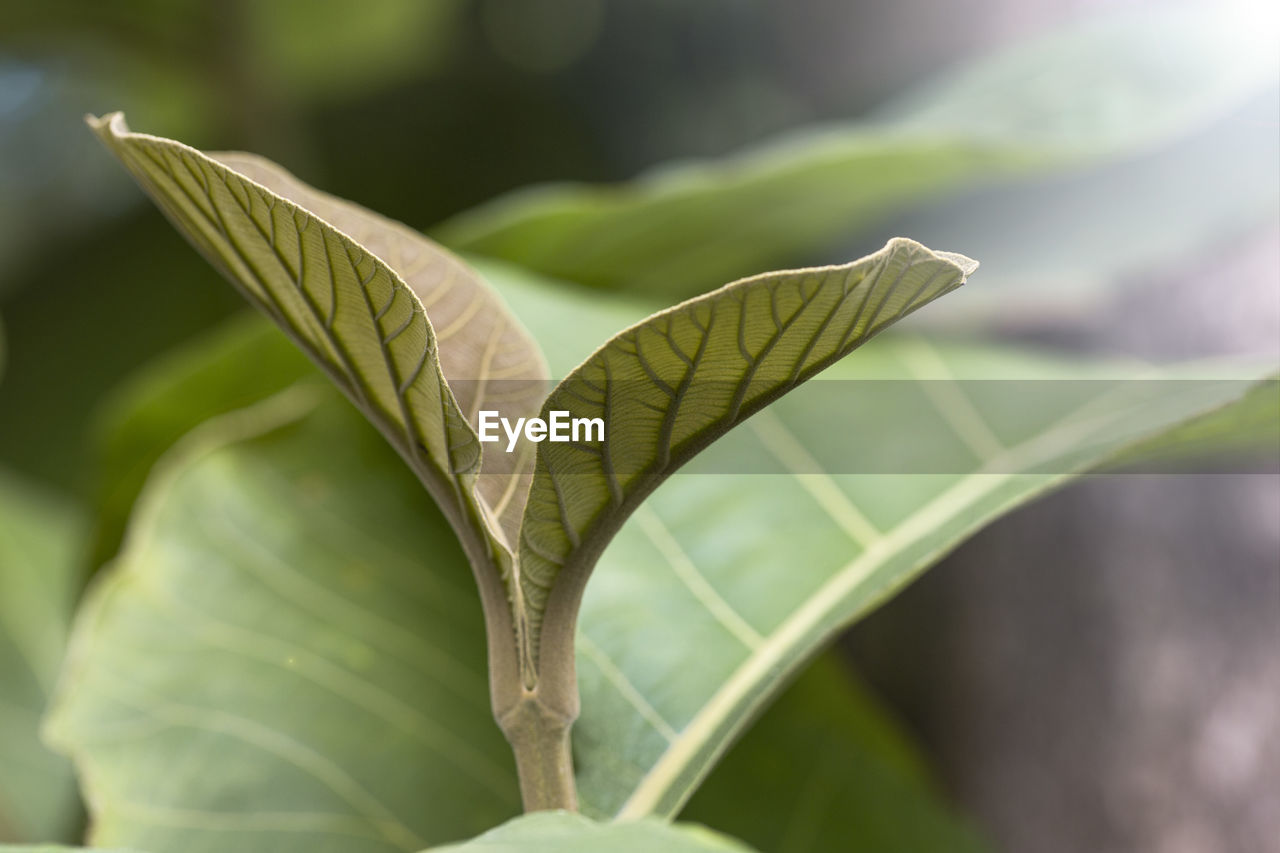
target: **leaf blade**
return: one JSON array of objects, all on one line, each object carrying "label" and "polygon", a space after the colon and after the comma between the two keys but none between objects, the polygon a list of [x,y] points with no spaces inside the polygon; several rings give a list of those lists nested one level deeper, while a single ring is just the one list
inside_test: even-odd
[{"label": "leaf blade", "polygon": [[[311,188],[274,163],[257,155],[235,152],[219,152],[210,156],[328,221],[386,262],[417,296],[435,331],[441,371],[469,424],[475,429],[480,408],[495,410],[510,418],[533,415],[544,399],[549,372],[538,344],[508,309],[496,291],[462,261],[410,228],[352,203]],[[528,484],[519,453],[484,453],[478,480],[480,492],[495,513],[509,541],[514,542]],[[510,483],[517,476],[522,483]]]},{"label": "leaf blade", "polygon": [[910,853],[921,850],[980,851],[987,849],[972,828],[944,801],[922,759],[891,716],[853,675],[837,652],[827,652],[812,664],[730,751],[681,813],[681,819],[707,823],[767,851],[837,850],[850,839],[881,853]]},{"label": "leaf blade", "polygon": [[659,849],[676,853],[750,853],[750,849],[740,842],[693,824],[677,825],[651,820],[616,823],[597,823],[575,813],[563,812],[535,812],[515,819],[468,842],[431,849],[422,853],[558,853],[594,853],[603,849],[623,853],[646,853]]},{"label": "leaf blade", "polygon": [[0,776],[0,842],[71,839],[80,816],[71,766],[39,741],[39,727],[63,657],[66,635],[80,583],[81,549],[86,525],[76,508],[0,470],[0,689],[0,765],[6,769]]},{"label": "leaf blade", "polygon": [[[247,409],[205,423],[166,456],[148,482],[119,560],[102,575],[77,620],[72,652],[47,729],[49,738],[81,766],[93,808],[93,841],[159,851],[217,849],[395,852],[472,834],[519,811],[511,756],[489,713],[480,610],[465,582],[465,561],[445,522],[370,428],[323,386],[301,385]],[[162,772],[164,767],[200,768],[200,772]]]},{"label": "leaf blade", "polygon": [[898,238],[877,253],[844,266],[768,274],[740,281],[652,316],[615,336],[557,386],[542,407],[544,419],[559,409],[573,417],[600,418],[608,432],[598,449],[579,441],[540,444],[520,542],[520,576],[535,655],[540,655],[545,624],[558,655],[570,644],[577,607],[593,563],[630,512],[670,474],[735,425],[837,361],[897,319],[961,285],[977,263],[958,255],[932,252],[914,241]]},{"label": "leaf blade", "polygon": [[[443,370],[439,340],[420,298],[382,258],[323,218],[207,155],[174,141],[129,131],[120,113],[89,121],[92,128],[132,173],[184,236],[256,306],[265,313],[311,357],[384,434],[422,481],[471,550],[474,563],[498,563],[493,550],[506,550],[504,527],[475,493],[482,462],[479,441]],[[438,280],[429,297],[444,297],[463,292],[449,286],[447,273],[467,283],[468,305],[488,301],[491,311],[479,312],[495,324],[508,323],[493,294],[443,249],[374,214],[306,187],[285,172],[258,159],[227,155],[232,162],[245,166],[382,243],[384,253],[409,263],[421,290],[428,291],[427,280]],[[463,371],[468,351],[465,337],[449,348],[451,367]],[[499,599],[481,568],[476,573],[488,599]],[[489,480],[506,482],[501,459]],[[532,342],[513,334],[522,348]]]},{"label": "leaf blade", "polygon": [[[448,246],[524,265],[543,274],[599,287],[684,297],[758,270],[813,262],[841,249],[844,241],[914,203],[946,197],[959,189],[1049,173],[1147,148],[1183,134],[1275,83],[1275,52],[1264,40],[1205,8],[1186,7],[1143,16],[1125,10],[1096,15],[945,72],[922,91],[909,93],[878,115],[793,134],[721,159],[655,167],[619,185],[557,184],[516,191],[446,221],[433,232]],[[1118,114],[1095,96],[1099,90],[1125,94],[1126,109]]]},{"label": "leaf blade", "polygon": [[[779,683],[853,620],[872,609],[976,530],[1013,508],[1129,453],[1127,449],[1205,412],[1249,403],[1254,383],[1238,380],[1206,383],[1090,380],[1080,403],[1061,410],[1025,401],[1004,407],[975,395],[975,403],[1000,437],[1014,424],[1035,425],[998,458],[969,460],[935,473],[855,473],[847,461],[819,455],[816,467],[779,474],[680,473],[655,493],[649,504],[696,570],[764,639],[754,647],[744,646],[720,626],[714,613],[673,584],[660,568],[664,559],[638,524],[625,526],[604,556],[584,599],[581,635],[613,664],[613,678],[605,678],[590,656],[579,653],[580,685],[596,705],[586,704],[576,731],[584,812],[595,815],[675,814],[744,726],[776,695]],[[1027,359],[999,365],[998,350],[939,349],[943,362],[962,372],[971,364],[1045,377],[1044,386],[1072,386],[1061,379],[1093,372],[1124,377],[1133,367]],[[885,341],[834,369],[843,377],[897,378],[908,413],[916,410],[917,381],[901,368],[914,343]],[[954,425],[942,417],[928,429],[896,412],[875,413],[897,428],[863,436],[862,458],[900,458],[898,446],[937,444]],[[811,384],[769,412],[797,433],[820,410],[833,417],[832,397]],[[665,739],[638,711],[612,698],[619,678],[671,726],[677,737]],[[870,541],[860,542],[835,511],[839,502],[858,511],[876,531]],[[742,435],[739,458],[772,453],[754,429]],[[777,537],[779,528],[796,530],[792,537]],[[614,778],[594,770],[613,767]],[[662,611],[662,620],[642,618]]]}]

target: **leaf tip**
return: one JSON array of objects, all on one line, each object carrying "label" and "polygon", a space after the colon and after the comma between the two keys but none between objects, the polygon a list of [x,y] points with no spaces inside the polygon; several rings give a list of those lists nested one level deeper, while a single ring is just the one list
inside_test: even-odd
[{"label": "leaf tip", "polygon": [[951,262],[959,268],[964,277],[971,275],[978,269],[980,265],[978,261],[961,254],[951,252],[939,251],[934,253],[939,257]]},{"label": "leaf tip", "polygon": [[979,265],[978,261],[961,254],[952,252],[932,250],[915,240],[905,237],[895,237],[890,239],[882,251],[892,253],[898,250],[908,250],[926,255],[952,264],[958,268],[961,274],[961,282],[978,269]]},{"label": "leaf tip", "polygon": [[90,113],[84,116],[85,123],[99,136],[105,139],[113,137],[117,138],[126,135],[129,131],[122,111],[114,111],[98,117]]}]

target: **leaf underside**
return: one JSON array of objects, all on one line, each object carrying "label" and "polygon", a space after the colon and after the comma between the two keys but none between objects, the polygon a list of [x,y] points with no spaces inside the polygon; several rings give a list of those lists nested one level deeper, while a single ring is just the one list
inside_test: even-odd
[{"label": "leaf underside", "polygon": [[71,838],[80,816],[72,769],[68,761],[48,749],[39,738],[40,722],[56,681],[79,585],[84,524],[75,508],[0,469],[0,843]]},{"label": "leaf underside", "polygon": [[541,443],[519,546],[520,582],[537,654],[543,626],[564,644],[572,644],[571,628],[582,592],[595,561],[626,518],[665,478],[739,423],[824,370],[895,321],[961,285],[978,264],[960,255],[933,252],[914,241],[898,238],[877,253],[843,266],[771,273],[740,281],[652,316],[613,337],[553,390],[543,408],[544,418],[559,409],[574,417],[602,419],[606,440]]},{"label": "leaf underside", "polygon": [[[385,262],[418,297],[434,329],[441,371],[468,422],[474,429],[480,409],[494,410],[513,420],[535,414],[546,397],[548,370],[537,344],[491,288],[463,262],[407,226],[308,186],[275,164],[254,154],[215,153],[210,156],[330,223]],[[528,490],[532,446],[522,440],[517,453],[484,453],[478,490],[510,541],[514,543]]]},{"label": "leaf underside", "polygon": [[[250,155],[225,154],[222,162],[174,141],[130,132],[118,113],[90,123],[180,231],[257,307],[274,320],[336,383],[388,439],[423,482],[463,538],[479,526],[485,551],[508,550],[506,533],[518,525],[522,489],[511,458],[495,458],[481,471],[481,451],[472,422],[480,405],[515,411],[535,407],[546,371],[536,347],[485,284],[453,256],[408,229],[361,208],[312,190],[272,164]],[[475,494],[478,476],[490,501]]]},{"label": "leaf underside", "polygon": [[[92,125],[187,237],[326,371],[399,451],[441,506],[469,553],[491,621],[491,644],[502,644],[510,623],[525,686],[535,684],[535,670],[555,673],[545,695],[567,713],[574,704],[571,665],[577,606],[591,567],[621,522],[664,478],[733,426],[845,355],[889,324],[960,284],[976,264],[958,255],[934,253],[909,240],[893,240],[884,250],[845,266],[774,273],[743,280],[653,316],[609,341],[543,400],[546,367],[534,342],[485,283],[457,259],[404,226],[306,186],[271,162],[247,154],[204,155],[177,142],[129,132],[117,113]],[[515,418],[531,415],[541,401],[544,417],[555,409],[602,420],[609,435],[602,443],[539,444],[525,442],[516,453],[482,452],[475,427],[481,407]],[[553,625],[553,642],[544,661],[542,635],[546,624]]]}]

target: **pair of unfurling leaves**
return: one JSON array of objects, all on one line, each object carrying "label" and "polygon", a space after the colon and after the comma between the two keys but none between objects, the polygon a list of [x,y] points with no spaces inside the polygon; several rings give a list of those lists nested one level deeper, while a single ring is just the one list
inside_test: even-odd
[{"label": "pair of unfurling leaves", "polygon": [[[607,341],[553,388],[540,348],[492,289],[459,258],[405,226],[312,188],[263,158],[241,153],[204,154],[172,140],[130,132],[119,113],[90,123],[181,232],[259,309],[268,315],[320,366],[393,445],[439,505],[464,547],[479,586],[488,628],[493,706],[499,721],[530,697],[567,723],[578,713],[573,646],[577,609],[593,566],[624,520],[665,478],[729,429],[844,356],[897,319],[962,284],[977,264],[960,255],[932,251],[908,239],[894,239],[881,251],[846,265],[768,273],[732,283],[651,316]],[[513,420],[561,411],[606,423],[603,441],[521,442],[512,450],[478,441],[477,420],[480,411],[496,411]]]}]

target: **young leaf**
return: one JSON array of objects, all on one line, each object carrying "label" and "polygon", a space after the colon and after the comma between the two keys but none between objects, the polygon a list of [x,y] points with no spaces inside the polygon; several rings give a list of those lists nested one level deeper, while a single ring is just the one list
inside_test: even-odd
[{"label": "young leaf", "polygon": [[655,820],[643,820],[627,822],[597,823],[573,813],[561,812],[541,812],[517,818],[468,842],[431,849],[422,853],[603,853],[652,853],[657,850],[666,853],[751,853],[750,848],[735,840],[697,825],[669,823]]},{"label": "young leaf", "polygon": [[894,321],[961,285],[978,264],[960,255],[936,253],[910,240],[895,239],[879,252],[845,266],[772,273],[741,281],[656,314],[615,336],[555,388],[542,408],[545,419],[555,410],[569,411],[572,417],[601,418],[609,431],[600,445],[585,441],[541,444],[519,544],[520,576],[534,654],[539,655],[541,683],[551,690],[571,689],[574,628],[583,590],[596,560],[627,517],[666,477],[736,425],[840,359]]},{"label": "young leaf", "polygon": [[[510,561],[504,528],[513,529],[520,503],[514,496],[500,506],[476,494],[476,478],[485,473],[490,500],[522,492],[508,460],[498,459],[482,473],[480,445],[470,419],[498,385],[511,382],[525,394],[545,372],[536,348],[483,283],[451,255],[405,228],[341,200],[311,190],[280,169],[248,155],[224,155],[227,161],[274,186],[275,191],[211,157],[174,141],[130,132],[119,112],[89,123],[182,232],[256,306],[269,316],[324,369],[397,449],[442,508],[468,551],[495,633],[494,649],[500,653],[509,645],[508,593],[498,576]],[[449,381],[475,383],[460,399]],[[505,404],[525,407],[529,399],[519,395]]]},{"label": "young leaf", "polygon": [[[441,370],[459,405],[474,428],[479,409],[495,410],[512,419],[534,415],[545,397],[548,371],[537,343],[506,308],[494,290],[449,252],[443,251],[416,231],[351,203],[309,187],[278,166],[257,155],[241,153],[215,153],[213,158],[327,221],[387,263],[419,298],[434,330]],[[514,543],[527,492],[532,445],[523,441],[518,452],[484,454],[479,483],[480,493],[503,529],[507,541]]]},{"label": "young leaf", "polygon": [[[536,347],[481,281],[447,253],[404,227],[310,188],[261,158],[235,153],[211,158],[173,141],[129,132],[119,114],[90,123],[189,239],[317,362],[397,448],[441,506],[470,558],[486,611],[494,714],[516,751],[526,808],[575,806],[568,736],[579,707],[573,665],[573,633],[583,585],[603,546],[637,503],[675,468],[744,418],[838,359],[891,322],[961,283],[974,264],[960,256],[937,255],[908,240],[894,241],[882,252],[844,267],[778,273],[743,281],[654,317],[606,345],[545,401],[543,413],[564,409],[618,422],[624,433],[603,444],[602,464],[584,470],[561,452],[540,453],[533,471],[529,452],[481,454],[475,423],[481,406],[504,400],[507,414],[521,417],[537,404],[546,370]],[[633,401],[664,413],[662,423],[632,431],[632,412],[613,400],[628,392],[612,385],[611,369],[622,379],[652,380]],[[735,394],[720,401],[693,385],[707,376],[735,383]],[[671,347],[659,361],[627,348],[656,333]],[[592,480],[568,506],[564,478],[581,473]],[[636,456],[641,470],[634,478],[616,468],[615,449]],[[578,407],[579,386],[604,389],[604,399]],[[543,624],[553,627],[549,654],[541,656]],[[656,400],[653,392],[674,389],[681,399]],[[569,455],[601,450],[574,444]]]}]

